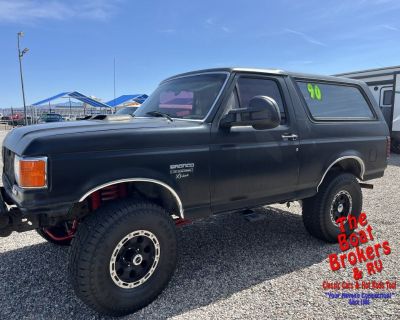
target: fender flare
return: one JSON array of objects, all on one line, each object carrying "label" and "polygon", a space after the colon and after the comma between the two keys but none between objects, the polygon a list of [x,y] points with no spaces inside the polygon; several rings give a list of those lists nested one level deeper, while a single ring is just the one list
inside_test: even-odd
[{"label": "fender flare", "polygon": [[319,189],[319,188],[323,181],[325,177],[331,168],[336,164],[343,160],[350,159],[356,160],[358,163],[360,167],[360,173],[359,177],[362,181],[364,179],[365,169],[365,164],[363,160],[359,157],[354,155],[344,156],[338,158],[330,164],[326,170],[325,171],[318,185],[317,186],[317,193]]},{"label": "fender flare", "polygon": [[156,184],[161,186],[168,190],[169,192],[174,198],[176,202],[179,212],[180,218],[184,219],[184,211],[182,202],[177,192],[169,185],[159,180],[146,178],[124,178],[126,179],[121,179],[115,180],[99,185],[94,188],[91,189],[82,196],[79,200],[79,202],[83,202],[86,198],[94,192],[95,192],[105,187],[121,183],[134,182],[144,182]]}]

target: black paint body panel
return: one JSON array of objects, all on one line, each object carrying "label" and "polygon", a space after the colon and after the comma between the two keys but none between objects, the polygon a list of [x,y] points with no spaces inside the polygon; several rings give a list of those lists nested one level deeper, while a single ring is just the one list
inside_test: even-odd
[{"label": "black paint body panel", "polygon": [[[186,218],[195,218],[219,212],[251,207],[276,202],[300,199],[314,195],[317,191],[317,187],[328,167],[337,159],[344,156],[356,156],[362,159],[365,165],[364,180],[382,176],[387,165],[386,150],[386,138],[389,134],[388,128],[366,85],[358,81],[287,73],[238,69],[216,69],[230,73],[230,77],[213,110],[203,122],[178,120],[172,122],[164,118],[134,118],[129,121],[109,121],[95,120],[33,125],[12,130],[4,140],[3,147],[20,156],[48,156],[48,189],[26,190],[13,186],[13,182],[3,173],[3,181],[6,193],[24,213],[64,213],[86,193],[97,186],[119,179],[134,178],[154,179],[169,185],[176,191],[182,202]],[[256,130],[251,127],[238,127],[227,130],[219,127],[219,122],[224,111],[226,100],[239,74],[262,76],[274,79],[279,82],[286,105],[288,123],[271,130]],[[294,80],[298,77],[305,79],[318,79],[324,81],[338,81],[359,86],[368,98],[377,117],[375,121],[314,122],[310,116]],[[170,164],[194,163],[194,170],[187,178],[181,179],[170,173]],[[286,141],[282,139],[282,134],[297,134],[297,141]]]}]

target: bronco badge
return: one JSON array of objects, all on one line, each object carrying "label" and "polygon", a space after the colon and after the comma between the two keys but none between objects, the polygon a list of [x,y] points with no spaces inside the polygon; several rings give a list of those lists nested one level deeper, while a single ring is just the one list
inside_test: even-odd
[{"label": "bronco badge", "polygon": [[175,175],[175,178],[178,179],[186,178],[190,176],[190,174],[194,172],[194,163],[184,163],[182,164],[176,164],[170,165],[170,173],[171,175]]}]

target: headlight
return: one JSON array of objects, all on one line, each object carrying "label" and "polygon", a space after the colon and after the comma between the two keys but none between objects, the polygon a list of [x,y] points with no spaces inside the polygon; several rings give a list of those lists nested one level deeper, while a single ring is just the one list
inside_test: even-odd
[{"label": "headlight", "polygon": [[47,188],[47,157],[26,157],[21,157],[15,156],[14,161],[14,167],[15,179],[18,185],[23,188]]}]

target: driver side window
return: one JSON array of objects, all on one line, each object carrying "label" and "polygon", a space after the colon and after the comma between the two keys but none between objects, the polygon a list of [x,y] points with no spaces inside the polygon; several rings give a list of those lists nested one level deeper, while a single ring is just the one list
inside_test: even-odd
[{"label": "driver side window", "polygon": [[228,111],[237,108],[247,108],[251,99],[255,96],[260,95],[267,96],[273,98],[276,102],[280,110],[281,116],[281,124],[285,124],[287,119],[283,101],[277,82],[271,79],[240,77],[238,80],[235,88],[228,100]]}]

